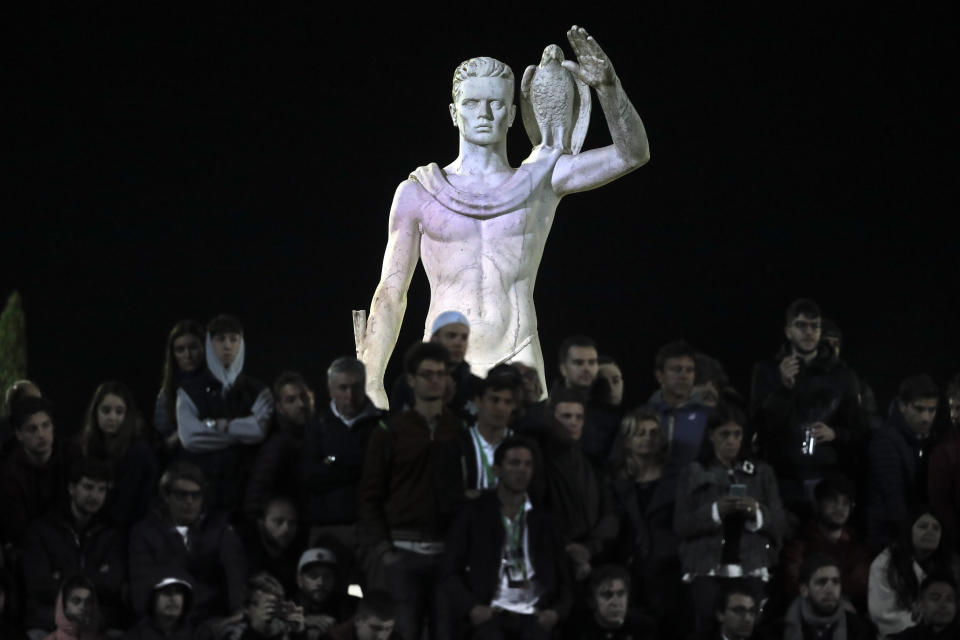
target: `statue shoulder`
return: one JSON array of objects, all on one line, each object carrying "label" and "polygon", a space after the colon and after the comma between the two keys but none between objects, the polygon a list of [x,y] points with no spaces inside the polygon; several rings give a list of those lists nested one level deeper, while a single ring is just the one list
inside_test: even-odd
[{"label": "statue shoulder", "polygon": [[395,192],[394,196],[392,209],[395,214],[404,215],[414,215],[418,213],[423,203],[431,198],[428,192],[415,180],[411,177],[399,184]]}]

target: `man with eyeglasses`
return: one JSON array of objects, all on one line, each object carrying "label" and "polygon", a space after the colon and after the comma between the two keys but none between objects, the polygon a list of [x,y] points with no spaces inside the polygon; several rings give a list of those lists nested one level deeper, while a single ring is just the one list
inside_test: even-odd
[{"label": "man with eyeglasses", "polygon": [[241,541],[228,521],[226,512],[206,512],[204,498],[207,482],[201,470],[195,465],[185,462],[174,462],[164,473],[159,483],[160,505],[132,528],[129,543],[129,560],[132,600],[141,615],[145,614],[143,607],[148,601],[158,571],[174,568],[187,572],[194,578],[191,620],[198,621],[225,616],[238,611],[244,605],[247,564]]},{"label": "man with eyeglasses", "polygon": [[714,604],[715,617],[718,623],[718,630],[702,637],[714,640],[747,640],[753,636],[757,621],[760,613],[759,602],[755,594],[747,583],[736,580],[726,579],[721,586]]},{"label": "man with eyeglasses", "polygon": [[384,588],[399,598],[396,625],[403,638],[420,638],[426,617],[430,619],[430,637],[435,639],[445,623],[445,610],[435,594],[445,532],[456,505],[462,501],[458,457],[452,442],[466,426],[445,407],[444,394],[447,382],[448,352],[441,344],[418,343],[407,351],[404,363],[408,382],[414,394],[414,405],[380,423],[370,436],[359,491],[358,507],[361,537],[368,552],[366,560],[370,584],[376,588]]},{"label": "man with eyeglasses", "polygon": [[785,507],[803,519],[809,515],[815,485],[827,472],[856,468],[857,455],[863,451],[866,429],[860,405],[857,375],[842,363],[831,346],[821,342],[822,316],[819,306],[810,299],[797,299],[786,310],[784,331],[787,342],[772,359],[756,364],[753,371],[750,402],[751,416],[766,458],[774,469]]}]

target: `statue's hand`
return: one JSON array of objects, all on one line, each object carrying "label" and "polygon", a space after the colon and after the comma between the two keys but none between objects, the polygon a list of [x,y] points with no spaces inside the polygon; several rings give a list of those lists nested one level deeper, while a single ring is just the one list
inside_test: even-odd
[{"label": "statue's hand", "polygon": [[585,29],[575,25],[567,32],[567,36],[577,58],[577,62],[566,60],[561,65],[589,86],[595,89],[616,83],[616,75],[610,60],[593,37],[588,35]]}]

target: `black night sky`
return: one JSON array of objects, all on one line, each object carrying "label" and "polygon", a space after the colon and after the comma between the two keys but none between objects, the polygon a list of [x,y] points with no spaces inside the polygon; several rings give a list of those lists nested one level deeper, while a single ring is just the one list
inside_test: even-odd
[{"label": "black night sky", "polygon": [[[148,413],[159,384],[165,335],[177,319],[234,312],[247,326],[247,372],[268,381],[285,368],[299,369],[316,383],[332,357],[353,352],[350,309],[367,308],[379,276],[392,191],[416,166],[455,158],[458,138],[447,113],[451,72],[463,58],[488,54],[509,63],[518,75],[552,42],[571,53],[563,35],[571,22],[585,25],[605,49],[647,126],[653,159],[646,167],[597,191],[569,196],[561,203],[540,271],[536,299],[549,376],[556,344],[568,333],[590,333],[624,365],[629,399],[639,402],[652,390],[652,356],[658,344],[682,336],[722,361],[745,392],[752,361],[772,355],[782,338],[782,311],[793,297],[813,296],[846,333],[845,357],[873,384],[883,406],[903,376],[926,370],[942,383],[958,369],[958,243],[948,224],[957,211],[957,18],[952,2],[888,9],[773,3],[634,3],[615,16],[598,7],[580,15],[504,13],[500,6],[445,4],[441,13],[417,8],[378,17],[370,4],[333,12],[313,3],[244,3],[218,1],[178,10],[164,3],[32,3],[6,16],[5,192],[0,296],[18,288],[26,301],[31,375],[55,401],[61,425],[74,429],[96,384],[108,379],[127,381]],[[421,335],[429,290],[418,268],[398,351]],[[518,119],[510,138],[510,160],[517,166],[530,148]],[[610,143],[596,101],[586,148]]]}]

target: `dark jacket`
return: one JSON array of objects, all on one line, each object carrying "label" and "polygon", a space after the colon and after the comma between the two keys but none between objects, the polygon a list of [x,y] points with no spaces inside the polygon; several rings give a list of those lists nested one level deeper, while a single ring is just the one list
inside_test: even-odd
[{"label": "dark jacket", "polygon": [[302,454],[299,459],[300,488],[305,508],[304,520],[311,525],[352,524],[358,521],[358,492],[367,446],[372,433],[387,415],[368,401],[359,418],[349,427],[326,406],[320,414],[318,422],[309,424],[304,438]]},{"label": "dark jacket", "polygon": [[785,548],[782,556],[785,595],[791,599],[799,594],[799,580],[800,568],[805,558],[814,553],[822,553],[830,555],[838,562],[842,581],[842,593],[851,600],[858,611],[865,611],[869,573],[873,557],[866,547],[858,541],[850,528],[844,528],[837,542],[833,542],[825,536],[815,522],[810,522],[801,529]]},{"label": "dark jacket", "polygon": [[425,418],[413,410],[408,410],[379,423],[369,439],[359,491],[358,509],[362,536],[366,545],[375,546],[391,540],[398,534],[429,540],[442,540],[455,510],[460,503],[457,462],[448,444],[465,427],[459,419],[446,411],[439,416],[433,438]]},{"label": "dark jacket", "polygon": [[[196,625],[190,622],[193,598],[192,589],[193,578],[189,574],[176,566],[158,569],[153,580],[155,586],[146,594],[147,600],[143,603],[139,603],[138,609],[143,609],[146,613],[139,622],[125,633],[121,640],[203,640],[212,636],[206,625]],[[190,586],[187,590],[179,624],[169,635],[164,633],[156,623],[153,612],[155,598],[162,582],[169,579],[173,579]]]},{"label": "dark jacket", "polygon": [[304,430],[317,428],[314,419],[303,426],[288,423],[276,412],[273,418],[273,426],[269,435],[257,451],[250,470],[243,505],[244,513],[250,521],[255,521],[261,514],[267,500],[275,495],[284,495],[298,502],[300,491],[300,482],[299,471],[304,444]]},{"label": "dark jacket", "polygon": [[157,509],[132,528],[129,545],[129,560],[132,598],[139,614],[144,614],[142,607],[154,585],[157,572],[164,568],[175,567],[193,575],[194,619],[203,620],[212,616],[226,615],[239,609],[244,602],[247,573],[246,560],[240,540],[223,513],[203,514],[189,529],[189,550],[174,525],[164,511]]},{"label": "dark jacket", "polygon": [[70,442],[60,447],[59,441],[55,441],[52,455],[45,465],[38,467],[31,464],[20,445],[0,465],[0,520],[0,541],[19,547],[22,543],[25,530],[30,522],[41,516],[58,502],[66,498],[68,466],[71,461],[79,457],[79,450]]},{"label": "dark jacket", "polygon": [[949,625],[940,632],[936,634],[931,627],[922,623],[890,636],[890,640],[956,640],[960,639],[960,625],[955,617],[953,624]]},{"label": "dark jacket", "polygon": [[[865,445],[866,428],[859,406],[859,384],[856,375],[839,361],[830,346],[822,345],[811,363],[802,363],[792,389],[783,385],[779,369],[780,361],[790,353],[786,346],[772,359],[755,365],[752,376],[750,406],[752,420],[765,458],[775,470],[784,501],[791,504],[805,501],[803,486],[805,481],[821,477],[825,472],[841,468],[851,476]],[[813,456],[804,454],[802,448],[805,426],[818,421],[824,422],[836,432],[835,441],[816,443]]]},{"label": "dark jacket", "polygon": [[[500,573],[505,533],[499,498],[495,491],[489,491],[466,505],[451,528],[447,540],[447,552],[444,558],[441,573],[444,587],[456,616],[466,617],[473,606],[480,605],[488,606],[492,602],[500,583]],[[556,519],[535,508],[526,513],[528,548],[535,579],[543,591],[537,606],[539,610],[554,609],[562,619],[566,616],[572,603],[571,579],[564,549],[564,542],[559,535]]]},{"label": "dark jacket", "polygon": [[951,429],[934,447],[930,456],[928,472],[928,495],[931,506],[936,509],[942,520],[942,524],[949,539],[954,541],[955,549],[960,541],[960,473],[955,472],[960,466],[960,429]]},{"label": "dark jacket", "polygon": [[114,480],[104,507],[104,512],[108,515],[111,522],[125,532],[136,522],[143,518],[149,512],[149,507],[156,495],[156,488],[158,477],[158,462],[149,444],[143,439],[133,441],[125,455],[114,463]]},{"label": "dark jacket", "polygon": [[931,438],[921,441],[907,425],[895,402],[889,420],[883,428],[873,431],[868,450],[869,472],[866,497],[866,510],[867,541],[872,549],[879,551],[897,538],[898,528],[908,516],[910,505],[927,503],[927,462],[932,445]]},{"label": "dark jacket", "polygon": [[739,556],[743,572],[750,573],[764,567],[769,568],[776,564],[781,541],[786,529],[786,521],[773,472],[764,462],[754,461],[750,472],[745,469],[746,463],[737,466],[732,476],[720,464],[713,464],[705,468],[698,462],[691,463],[683,470],[679,481],[675,511],[675,529],[680,541],[679,551],[684,571],[699,575],[707,575],[721,563],[723,544],[723,527],[712,518],[712,506],[719,498],[729,495],[732,482],[746,485],[746,495],[754,498],[759,504],[763,519],[762,529],[751,531],[745,527],[741,533]]},{"label": "dark jacket", "polygon": [[53,629],[55,608],[58,593],[64,579],[80,573],[85,574],[95,586],[103,620],[108,628],[116,628],[124,623],[121,593],[126,574],[125,553],[125,542],[118,531],[105,525],[101,519],[95,517],[84,531],[75,528],[69,505],[64,503],[32,523],[27,529],[22,564],[26,589],[26,604],[25,625],[29,628]]}]

